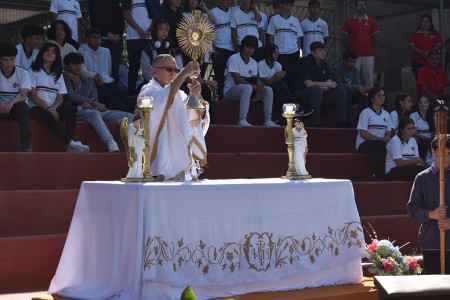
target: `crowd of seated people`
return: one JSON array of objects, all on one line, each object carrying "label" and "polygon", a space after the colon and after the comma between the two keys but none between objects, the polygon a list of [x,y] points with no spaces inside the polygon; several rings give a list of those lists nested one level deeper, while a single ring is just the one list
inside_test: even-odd
[{"label": "crowd of seated people", "polygon": [[[22,42],[12,49],[10,44],[4,42],[0,48],[2,74],[0,85],[9,95],[1,95],[0,119],[19,119],[21,146],[22,151],[31,151],[29,118],[43,121],[67,146],[67,151],[88,152],[88,146],[73,140],[76,120],[83,120],[91,123],[110,151],[118,151],[118,146],[107,131],[104,121],[118,122],[125,115],[131,122],[140,88],[152,79],[152,62],[157,55],[168,54],[175,58],[178,71],[191,60],[181,52],[176,36],[176,29],[183,16],[197,9],[213,24],[216,36],[211,51],[200,60],[200,75],[198,80],[202,86],[202,97],[213,107],[216,93],[219,100],[239,102],[238,126],[253,126],[246,120],[251,101],[263,101],[264,126],[284,126],[281,110],[284,103],[293,102],[299,104],[299,113],[310,114],[310,126],[321,126],[320,116],[332,101],[336,107],[336,127],[357,127],[357,151],[369,154],[373,161],[372,170],[374,179],[384,179],[392,168],[386,166],[387,157],[393,157],[389,150],[396,147],[388,146],[394,136],[402,144],[412,138],[399,125],[404,118],[409,118],[416,129],[412,135],[417,140],[420,163],[429,164],[432,160],[428,145],[434,134],[435,126],[431,116],[437,98],[447,97],[449,83],[444,69],[439,67],[440,55],[437,50],[443,41],[432,25],[430,16],[424,15],[417,30],[411,37],[408,44],[414,54],[412,63],[417,75],[418,112],[411,113],[413,100],[407,95],[397,96],[395,110],[389,114],[384,109],[384,91],[373,86],[373,80],[366,75],[373,72],[373,50],[378,32],[376,22],[365,13],[365,1],[359,0],[351,2],[356,14],[345,22],[343,29],[345,49],[341,59],[330,67],[325,60],[328,29],[326,22],[319,17],[321,3],[317,0],[308,1],[308,14],[302,21],[291,15],[295,0],[276,0],[273,4],[275,13],[270,18],[260,11],[260,2],[255,0],[241,0],[238,6],[232,6],[232,0],[219,0],[217,7],[209,9],[203,0],[164,0],[161,6],[160,1],[142,0],[89,1],[90,28],[81,33],[81,11],[78,4],[68,7],[68,0],[52,0],[50,10],[52,23],[46,33],[39,25],[25,25],[21,32]],[[125,89],[119,85],[119,69],[122,62],[122,36],[125,36],[129,63],[127,85]],[[211,61],[214,72],[214,80],[204,79],[206,66]],[[359,37],[356,22],[363,22],[371,31]],[[352,107],[358,103],[358,119],[353,120]],[[8,85],[12,77],[19,84],[12,89]],[[392,161],[400,168],[404,165],[395,156]],[[183,86],[188,92],[189,77]],[[61,128],[60,120],[65,120],[65,128]],[[428,41],[436,36],[434,45]]]}]

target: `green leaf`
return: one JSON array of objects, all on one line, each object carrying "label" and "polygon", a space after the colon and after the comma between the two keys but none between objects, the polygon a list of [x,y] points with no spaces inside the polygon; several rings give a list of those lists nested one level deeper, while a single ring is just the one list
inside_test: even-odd
[{"label": "green leaf", "polygon": [[196,297],[190,286],[187,286],[182,293],[180,300],[196,300]]}]

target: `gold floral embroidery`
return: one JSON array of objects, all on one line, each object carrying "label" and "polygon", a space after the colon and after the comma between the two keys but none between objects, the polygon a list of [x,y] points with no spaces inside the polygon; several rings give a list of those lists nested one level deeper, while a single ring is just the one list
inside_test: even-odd
[{"label": "gold floral embroidery", "polygon": [[239,242],[228,242],[219,247],[208,245],[202,240],[192,249],[185,243],[183,238],[175,242],[165,242],[162,237],[148,237],[145,244],[144,255],[144,270],[163,265],[167,263],[171,263],[174,271],[188,264],[193,264],[206,275],[212,267],[220,267],[222,271],[233,272],[241,267],[241,255],[244,254],[247,265],[245,267],[262,273],[273,267],[280,268],[287,264],[293,265],[306,258],[312,265],[326,250],[337,256],[341,253],[339,248],[345,245],[349,248],[354,246],[359,248],[363,247],[363,233],[360,222],[354,221],[345,224],[341,229],[332,229],[329,225],[326,233],[318,236],[314,233],[309,237],[298,239],[292,235],[278,238],[275,244],[273,240],[273,234],[268,232],[252,232],[244,236],[245,241],[243,245]]}]

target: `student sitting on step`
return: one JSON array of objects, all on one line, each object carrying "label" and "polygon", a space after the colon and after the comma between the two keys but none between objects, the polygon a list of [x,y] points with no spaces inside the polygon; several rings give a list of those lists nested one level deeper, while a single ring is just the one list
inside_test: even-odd
[{"label": "student sitting on step", "polygon": [[109,49],[101,46],[101,29],[90,27],[86,32],[87,44],[82,44],[77,52],[84,56],[86,70],[91,72],[90,78],[94,78],[97,85],[99,96],[99,101],[113,109],[129,112],[133,112],[137,103],[130,100],[124,92],[120,89],[118,85],[111,76],[112,67],[111,62],[111,57]]},{"label": "student sitting on step", "polygon": [[385,111],[382,107],[385,100],[385,95],[383,90],[378,87],[374,87],[369,91],[368,95],[370,106],[362,111],[360,115],[357,127],[358,131],[356,142],[356,148],[359,153],[365,153],[370,156],[372,168],[372,176],[373,180],[383,180],[385,173],[386,145],[390,138],[391,132],[389,127],[390,121],[389,113]]},{"label": "student sitting on step", "polygon": [[279,126],[272,120],[273,93],[272,88],[257,82],[257,62],[251,57],[258,45],[258,39],[252,35],[246,35],[243,39],[240,46],[240,52],[233,55],[228,59],[227,66],[227,73],[224,90],[224,100],[240,101],[240,108],[238,125],[245,126],[253,126],[247,122],[247,116],[251,101],[262,101],[264,109],[264,126]]},{"label": "student sitting on step", "polygon": [[[31,88],[27,102],[30,107],[30,118],[44,122],[54,134],[58,136],[67,145],[66,152],[89,152],[89,146],[73,140],[76,124],[76,109],[71,105],[67,105],[63,104],[63,95],[67,93],[66,87],[62,75],[62,66],[59,47],[53,43],[46,43],[41,49],[38,54],[28,73],[30,78]],[[61,128],[59,120],[65,120],[65,129]]]},{"label": "student sitting on step", "polygon": [[414,121],[408,117],[405,117],[399,121],[398,130],[395,136],[390,139],[386,146],[386,161],[385,165],[386,179],[394,181],[399,181],[406,180],[413,181],[417,174],[425,169],[423,159],[419,155],[417,142],[414,137],[415,129]]},{"label": "student sitting on step", "polygon": [[21,147],[22,152],[31,152],[31,145],[30,143],[31,135],[29,115],[29,108],[25,101],[27,94],[31,88],[30,82],[27,71],[19,67],[14,66],[17,53],[17,48],[13,45],[8,43],[0,44],[0,120],[18,119]]},{"label": "student sitting on step", "polygon": [[[119,148],[117,144],[114,140],[105,123],[105,121],[112,121],[120,124],[123,118],[127,117],[129,122],[132,122],[134,116],[133,114],[117,110],[108,110],[105,105],[99,102],[98,99],[97,88],[95,82],[91,79],[82,75],[82,67],[84,60],[83,56],[77,53],[69,53],[64,59],[64,63],[66,67],[67,71],[64,76],[65,81],[68,93],[67,97],[70,103],[75,104],[77,108],[76,119],[82,121],[86,121],[92,125],[103,142],[107,145],[109,152],[118,152]],[[80,78],[81,84],[77,86],[74,85],[70,77],[74,76],[75,76]],[[69,77],[66,73],[70,73],[73,75]]]}]

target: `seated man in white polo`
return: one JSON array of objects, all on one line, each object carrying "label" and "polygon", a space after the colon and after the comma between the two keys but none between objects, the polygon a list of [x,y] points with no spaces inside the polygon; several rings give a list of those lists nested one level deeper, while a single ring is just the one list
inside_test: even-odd
[{"label": "seated man in white polo", "polygon": [[258,46],[258,40],[255,36],[247,35],[242,41],[240,47],[240,53],[235,54],[230,57],[227,63],[227,74],[224,89],[224,100],[240,101],[240,108],[238,125],[245,126],[253,126],[247,120],[247,116],[249,109],[250,101],[263,101],[264,115],[264,126],[279,126],[271,120],[273,100],[273,93],[272,89],[257,81],[257,62],[250,57]]}]

